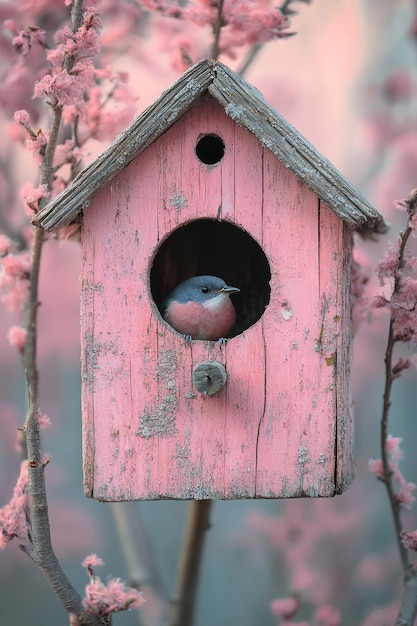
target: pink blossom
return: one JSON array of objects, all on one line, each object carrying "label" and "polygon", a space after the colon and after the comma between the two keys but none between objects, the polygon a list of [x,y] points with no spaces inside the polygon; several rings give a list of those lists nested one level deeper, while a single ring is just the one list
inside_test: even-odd
[{"label": "pink blossom", "polygon": [[389,303],[389,299],[388,301],[385,297],[378,295],[377,295],[373,297],[372,306],[375,308],[383,308],[387,306]]},{"label": "pink blossom", "polygon": [[416,484],[411,482],[406,482],[401,475],[402,480],[400,481],[401,485],[399,490],[396,494],[396,501],[401,505],[408,509],[411,509],[415,501],[414,493],[416,489]]},{"label": "pink blossom", "polygon": [[40,430],[41,429],[45,429],[51,426],[51,421],[50,419],[46,414],[42,414],[39,409],[38,411],[37,409],[36,417],[38,421]]},{"label": "pink blossom", "polygon": [[23,308],[26,299],[29,286],[29,280],[20,278],[17,280],[0,273],[0,290],[8,290],[2,296],[2,301],[5,302],[10,311],[16,312],[20,312]]},{"label": "pink blossom", "polygon": [[25,545],[30,539],[30,521],[27,487],[28,481],[27,462],[23,461],[21,464],[20,474],[13,492],[12,500],[0,509],[0,549],[2,549],[15,537]]},{"label": "pink blossom", "polygon": [[403,438],[398,437],[394,437],[388,433],[385,444],[386,450],[389,455],[392,462],[397,463],[403,458],[403,453],[400,447]]},{"label": "pink blossom", "polygon": [[383,260],[379,262],[376,271],[378,277],[381,285],[385,285],[384,278],[389,277],[394,277],[398,269],[399,261],[399,245],[394,245],[391,242],[385,252]]},{"label": "pink blossom", "polygon": [[13,278],[25,278],[29,276],[30,270],[30,257],[28,253],[21,253],[16,255],[10,254],[2,258],[3,269],[6,275]]},{"label": "pink blossom", "polygon": [[27,332],[25,328],[15,325],[10,328],[8,332],[8,339],[11,345],[15,347],[21,354],[23,354],[26,343]]},{"label": "pink blossom", "polygon": [[384,480],[384,474],[382,460],[380,459],[370,459],[368,462],[368,467],[370,472],[377,476],[378,479]]},{"label": "pink blossom", "polygon": [[13,245],[12,241],[6,236],[2,234],[0,234],[0,257],[4,256],[10,252],[12,251]]},{"label": "pink blossom", "polygon": [[119,579],[110,579],[105,586],[98,577],[95,582],[89,583],[85,589],[85,597],[83,601],[83,605],[85,609],[95,614],[106,617],[115,612],[140,608],[144,602],[142,594],[135,589],[126,587],[124,583]]},{"label": "pink blossom", "polygon": [[396,375],[400,374],[403,370],[410,368],[411,364],[412,364],[410,359],[408,358],[404,359],[403,357],[399,357],[392,367],[392,372],[395,376]]},{"label": "pink blossom", "polygon": [[49,133],[38,129],[37,133],[32,135],[25,140],[25,144],[35,163],[39,165],[42,163],[43,158],[47,146],[49,141]]},{"label": "pink blossom", "polygon": [[340,616],[340,612],[329,605],[325,605],[316,609],[314,616],[314,622],[315,626],[339,626],[341,621]]},{"label": "pink blossom", "polygon": [[106,586],[101,582],[100,578],[95,576],[93,567],[104,565],[104,561],[95,554],[91,554],[86,557],[82,563],[83,567],[87,568],[90,578],[90,582],[85,589],[85,597],[83,601],[83,606],[89,611],[103,617],[107,617],[111,614],[115,612],[141,607],[144,601],[142,594],[136,590],[128,587],[119,579],[110,579]]},{"label": "pink blossom", "polygon": [[45,198],[48,198],[49,196],[46,185],[41,185],[38,187],[34,187],[32,183],[25,183],[22,187],[21,191],[25,204],[26,212],[31,216],[39,211],[40,205],[40,201]]},{"label": "pink blossom", "polygon": [[289,619],[295,616],[297,612],[299,607],[299,603],[298,599],[292,597],[290,598],[285,598],[277,599],[271,602],[270,607],[273,613],[277,616],[285,619]]},{"label": "pink blossom", "polygon": [[45,32],[44,30],[34,26],[30,26],[26,28],[19,30],[12,40],[12,44],[17,51],[23,55],[28,55],[32,47],[36,45],[45,46]]},{"label": "pink blossom", "polygon": [[99,557],[96,554],[92,553],[85,558],[82,563],[82,566],[86,568],[89,572],[92,572],[92,567],[104,566],[104,561]]},{"label": "pink blossom", "polygon": [[392,573],[388,567],[387,569],[387,562],[391,564],[391,557],[379,554],[377,555],[368,555],[363,558],[358,565],[354,575],[354,579],[360,586],[364,586],[370,590],[372,589],[377,590],[384,587]]},{"label": "pink blossom", "polygon": [[417,530],[416,530],[411,533],[408,533],[404,531],[401,531],[400,536],[401,534],[401,540],[404,546],[409,550],[417,551]]},{"label": "pink blossom", "polygon": [[4,28],[10,32],[10,33],[15,35],[18,31],[18,27],[17,22],[13,19],[6,19],[3,23]]},{"label": "pink blossom", "polygon": [[80,165],[84,152],[78,146],[74,146],[74,141],[69,139],[62,144],[57,145],[55,152],[54,159],[54,165],[58,168],[64,164],[70,163],[76,166]]},{"label": "pink blossom", "polygon": [[402,70],[396,70],[387,79],[383,87],[383,92],[388,101],[394,102],[407,101],[413,96],[413,83],[409,72]]},{"label": "pink blossom", "polygon": [[[414,492],[416,488],[415,484],[411,482],[407,482],[403,476],[399,468],[399,463],[403,455],[400,445],[402,440],[398,437],[393,437],[389,434],[386,439],[386,449],[388,456],[388,467],[398,484],[399,488],[395,494],[395,498],[397,502],[407,508],[411,508],[415,500]],[[381,459],[371,460],[369,462],[369,470],[377,476],[381,480],[385,480],[383,464]]]},{"label": "pink blossom", "polygon": [[30,125],[30,115],[27,110],[23,109],[24,110],[19,110],[15,112],[13,118],[16,123],[22,126],[27,129]]},{"label": "pink blossom", "polygon": [[99,578],[94,575],[93,567],[104,565],[104,561],[95,554],[91,554],[84,559],[82,565],[87,568],[90,578],[90,583],[86,585],[85,594],[83,605],[87,610],[103,617],[107,617],[111,614],[115,612],[141,607],[144,601],[142,594],[134,589],[126,587],[124,583],[119,579],[110,579],[107,585],[104,585]]}]

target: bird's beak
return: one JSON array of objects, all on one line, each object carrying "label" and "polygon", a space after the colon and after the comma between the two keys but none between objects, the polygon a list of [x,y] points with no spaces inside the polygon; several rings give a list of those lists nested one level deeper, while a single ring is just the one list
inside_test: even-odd
[{"label": "bird's beak", "polygon": [[226,287],[222,287],[219,291],[219,293],[224,293],[228,294],[240,292],[241,291],[239,288],[228,286],[224,286]]}]

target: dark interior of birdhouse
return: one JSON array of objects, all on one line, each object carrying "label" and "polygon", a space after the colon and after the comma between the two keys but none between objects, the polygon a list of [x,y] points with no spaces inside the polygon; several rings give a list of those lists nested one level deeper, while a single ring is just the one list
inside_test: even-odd
[{"label": "dark interior of birdhouse", "polygon": [[225,144],[220,136],[213,134],[207,134],[200,137],[196,145],[195,151],[198,159],[203,163],[207,165],[215,165],[221,161],[225,152]]},{"label": "dark interior of birdhouse", "polygon": [[231,336],[236,336],[259,320],[269,302],[270,296],[270,267],[266,256],[259,244],[244,230],[228,222],[209,219],[200,219],[188,222],[176,229],[161,243],[153,260],[150,271],[150,287],[153,299],[159,310],[164,299],[174,287],[191,276],[202,275],[212,275],[220,277],[229,285],[239,288],[241,292],[232,296],[237,316],[236,324]]}]

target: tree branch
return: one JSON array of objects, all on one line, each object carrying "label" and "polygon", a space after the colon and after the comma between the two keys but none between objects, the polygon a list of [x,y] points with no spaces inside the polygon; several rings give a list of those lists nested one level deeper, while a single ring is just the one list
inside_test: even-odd
[{"label": "tree branch", "polygon": [[[26,376],[28,410],[24,427],[28,465],[28,492],[31,510],[31,545],[24,548],[32,560],[37,564],[56,595],[68,612],[75,614],[80,626],[99,626],[104,623],[99,617],[85,611],[81,598],[64,573],[53,550],[51,539],[45,479],[45,465],[41,459],[41,446],[37,403],[38,395],[37,344],[37,313],[39,305],[39,277],[43,244],[45,240],[44,231],[33,225],[32,258],[30,284],[25,314],[27,335],[23,360]],[[40,184],[46,185],[47,189],[51,192],[53,176],[53,161],[58,139],[62,114],[62,106],[56,106],[53,111],[50,133],[40,172]],[[75,0],[72,10],[72,31],[77,31],[82,22],[83,0]],[[65,69],[69,72],[74,63],[74,57],[67,57],[64,62]]]},{"label": "tree branch", "polygon": [[223,10],[224,0],[218,0],[218,10],[216,22],[213,29],[214,37],[211,54],[211,60],[218,60],[219,55],[220,51],[219,48],[221,29],[223,25]]},{"label": "tree branch", "polygon": [[140,614],[140,623],[150,626],[161,626],[167,622],[168,608],[161,579],[154,559],[149,546],[150,545],[138,506],[132,507],[133,503],[117,503],[110,503],[122,551],[128,567],[129,585],[134,588],[142,590],[145,600],[151,595],[153,602],[145,602]]},{"label": "tree branch", "polygon": [[191,626],[192,621],[200,570],[205,534],[210,526],[209,521],[210,510],[212,502],[208,500],[201,501],[192,501],[190,504],[187,525],[181,559],[178,569],[176,593],[172,603],[172,612],[170,626]]},{"label": "tree branch", "polygon": [[406,579],[403,597],[402,599],[400,612],[394,626],[411,626],[414,624],[417,613],[417,570],[415,570],[410,567]]},{"label": "tree branch", "polygon": [[[394,523],[396,538],[404,574],[404,593],[399,614],[394,626],[411,626],[414,622],[417,612],[417,572],[413,567],[410,562],[408,549],[404,546],[401,540],[401,534],[402,526],[400,504],[397,500],[393,484],[393,472],[390,465],[387,447],[388,427],[388,421],[391,402],[391,394],[393,382],[397,376],[393,371],[393,355],[395,344],[398,340],[395,336],[393,315],[391,314],[387,344],[384,361],[385,365],[385,383],[383,395],[383,407],[381,421],[381,454],[383,469],[383,481],[386,487]],[[398,257],[398,266],[395,274],[393,291],[391,297],[399,293],[401,288],[401,274],[404,267],[407,242],[413,230],[409,224],[416,211],[417,205],[417,190],[413,190],[403,204],[407,207],[409,222],[404,232],[400,233],[400,243]]]},{"label": "tree branch", "polygon": [[[400,534],[402,527],[400,512],[400,506],[395,496],[395,492],[392,480],[393,474],[389,464],[388,454],[386,445],[388,433],[388,420],[391,403],[391,394],[393,382],[396,376],[393,373],[393,354],[396,341],[394,333],[394,322],[391,314],[387,344],[384,361],[385,365],[385,383],[383,395],[383,407],[381,421],[381,456],[382,460],[384,477],[383,481],[386,486],[395,528],[398,547],[403,568],[406,573],[408,572],[409,564],[408,550],[402,545]],[[400,286],[400,275],[404,265],[404,256],[408,240],[412,230],[409,225],[404,232],[400,234],[401,242],[399,250],[398,269],[394,281],[394,286],[392,296],[399,292]]]}]

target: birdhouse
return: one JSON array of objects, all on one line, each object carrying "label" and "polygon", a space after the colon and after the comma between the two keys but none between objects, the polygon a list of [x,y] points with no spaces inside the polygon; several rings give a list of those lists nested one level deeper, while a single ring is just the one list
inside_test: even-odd
[{"label": "birdhouse", "polygon": [[[81,220],[82,238],[81,315],[84,482],[86,495],[101,500],[283,498],[303,496],[332,496],[348,487],[353,477],[353,424],[351,390],[351,310],[350,297],[352,230],[367,235],[384,232],[387,227],[381,215],[323,156],[270,106],[255,88],[219,62],[203,61],[188,70],[144,112],[56,198],[37,215],[35,223],[48,231]],[[237,320],[227,337],[219,341],[187,338],[164,320],[162,306],[168,294],[185,279],[202,275],[214,275],[241,291],[231,296]]]}]

